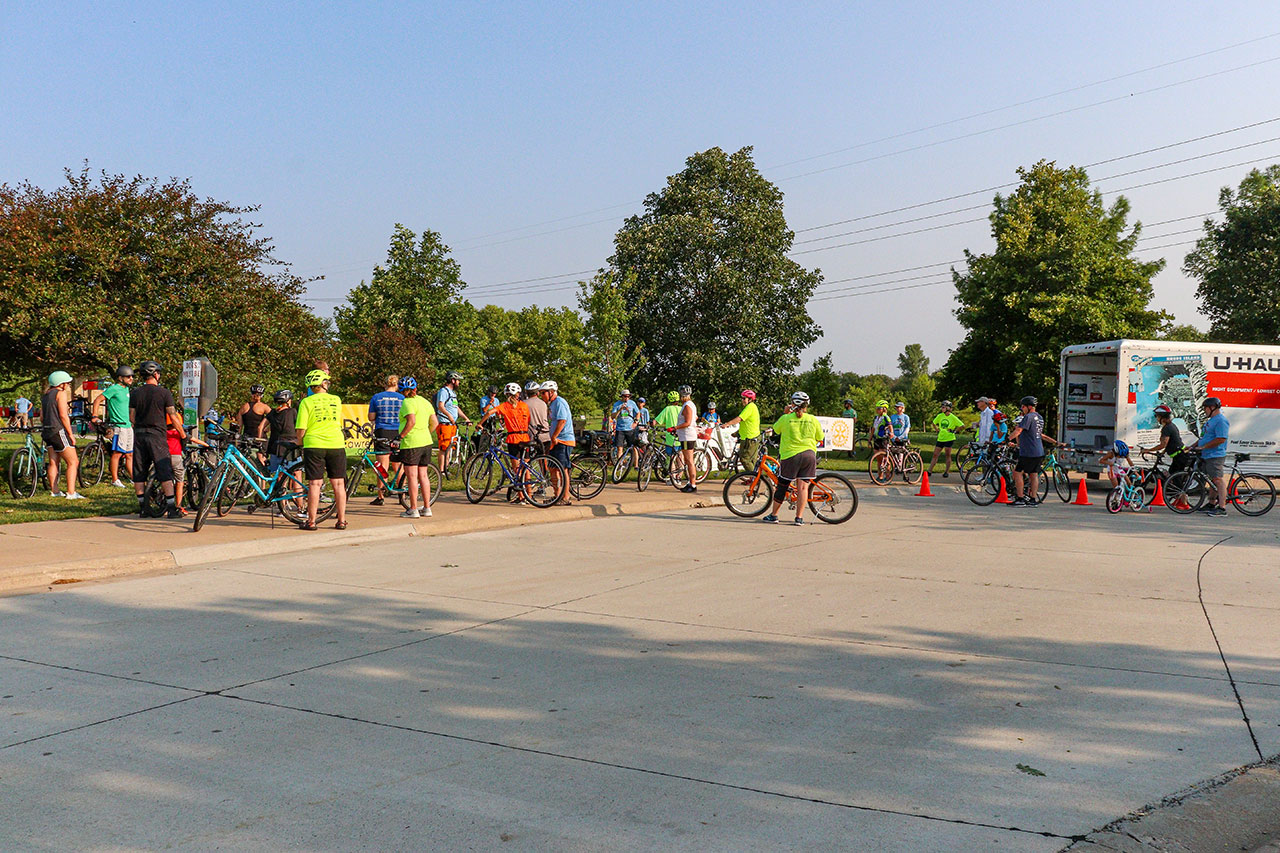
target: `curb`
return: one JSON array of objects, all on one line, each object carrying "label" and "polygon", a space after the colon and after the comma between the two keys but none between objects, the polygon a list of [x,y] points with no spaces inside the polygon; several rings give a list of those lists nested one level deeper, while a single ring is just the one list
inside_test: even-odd
[{"label": "curb", "polygon": [[217,561],[281,554],[413,537],[436,537],[614,516],[637,515],[680,509],[722,506],[720,491],[715,490],[695,497],[679,495],[626,502],[583,503],[539,509],[529,508],[442,520],[397,520],[357,530],[339,531],[320,531],[296,538],[250,539],[233,542],[161,549],[117,557],[70,561],[0,570],[0,594],[65,584],[185,569]]}]

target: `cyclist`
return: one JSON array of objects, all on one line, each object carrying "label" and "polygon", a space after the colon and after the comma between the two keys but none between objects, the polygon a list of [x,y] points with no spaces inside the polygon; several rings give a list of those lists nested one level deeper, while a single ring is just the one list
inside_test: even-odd
[{"label": "cyclist", "polygon": [[457,393],[463,377],[459,372],[451,370],[445,374],[445,382],[436,393],[434,407],[439,423],[437,432],[439,443],[442,476],[448,477],[449,452],[457,435],[457,421],[460,416],[469,426],[473,422],[460,407]]},{"label": "cyclist", "polygon": [[187,516],[187,511],[183,506],[183,499],[186,473],[183,455],[183,442],[186,436],[178,432],[177,427],[181,420],[181,416],[176,414],[169,418],[169,425],[166,431],[166,441],[169,457],[174,479],[174,504],[181,516]]},{"label": "cyclist", "polygon": [[31,425],[31,408],[32,404],[30,400],[24,396],[20,396],[15,400],[16,420],[16,424],[19,429],[28,429]]},{"label": "cyclist", "polygon": [[152,467],[165,495],[167,517],[173,519],[183,517],[175,501],[175,481],[171,463],[167,435],[171,422],[181,441],[187,438],[172,393],[159,384],[161,368],[155,361],[147,360],[140,363],[139,370],[143,378],[143,385],[131,388],[129,401],[130,419],[134,432],[133,479],[141,518],[150,515],[145,496],[146,481]]},{"label": "cyclist", "polygon": [[[70,417],[69,400],[73,380],[68,372],[60,370],[52,372],[48,378],[49,387],[42,396],[42,439],[50,450],[47,467],[47,480],[52,495],[73,500],[84,499],[76,490],[79,462],[74,440]],[[65,461],[67,468],[66,478],[68,491],[64,493],[58,490],[60,461]]]},{"label": "cyclist", "polygon": [[128,488],[127,484],[120,480],[119,472],[120,464],[123,458],[127,475],[132,479],[132,460],[134,441],[133,430],[129,422],[129,402],[130,388],[134,381],[134,372],[129,365],[120,365],[115,372],[116,381],[104,390],[102,396],[104,403],[104,419],[111,441],[110,472],[113,488]]},{"label": "cyclist", "polygon": [[1200,450],[1200,470],[1212,481],[1215,491],[1215,502],[1202,510],[1212,516],[1226,516],[1227,495],[1225,473],[1225,460],[1229,435],[1229,422],[1221,413],[1222,404],[1218,397],[1209,397],[1202,404],[1203,411],[1209,416],[1202,428],[1201,434],[1194,446]]},{"label": "cyclist", "polygon": [[503,400],[500,396],[500,388],[496,385],[489,385],[485,394],[480,399],[479,404],[480,418],[482,422],[488,417],[494,413]]},{"label": "cyclist", "polygon": [[509,454],[519,459],[527,450],[530,442],[530,409],[527,403],[520,399],[521,389],[519,383],[511,382],[503,389],[507,399],[498,405],[496,412],[503,422],[506,434],[506,448]]},{"label": "cyclist", "polygon": [[744,467],[750,470],[754,469],[759,455],[761,427],[759,411],[756,402],[757,396],[753,389],[744,389],[740,395],[744,403],[742,408],[736,417],[722,424],[722,428],[738,425],[739,456]]},{"label": "cyclist", "polygon": [[331,484],[337,513],[336,529],[347,529],[345,492],[346,454],[341,415],[341,401],[339,397],[328,392],[330,376],[327,370],[317,368],[307,374],[305,381],[310,393],[300,402],[295,425],[297,438],[303,449],[303,460],[308,481],[307,521],[301,526],[303,530],[317,530],[316,520],[323,480],[327,474]]},{"label": "cyclist", "polygon": [[267,417],[269,433],[267,449],[269,470],[273,472],[279,468],[287,451],[297,444],[296,429],[296,412],[292,406],[292,391],[285,389],[280,389],[272,396],[276,407]]},{"label": "cyclist", "polygon": [[1059,444],[1055,440],[1043,434],[1044,421],[1036,410],[1037,398],[1027,395],[1020,400],[1022,419],[1009,437],[1010,441],[1017,441],[1018,459],[1015,468],[1014,485],[1017,496],[1009,505],[1034,507],[1040,505],[1037,498],[1041,465],[1045,456],[1044,443]]},{"label": "cyclist", "polygon": [[708,405],[707,409],[700,420],[700,422],[712,427],[720,426],[721,418],[716,409],[716,403],[712,400]]},{"label": "cyclist", "polygon": [[696,482],[697,478],[695,456],[698,429],[697,424],[698,414],[696,405],[691,398],[692,390],[690,385],[682,385],[678,390],[680,409],[679,417],[675,427],[679,451],[683,459],[689,481],[680,491],[687,493],[696,493],[697,488]]},{"label": "cyclist", "polygon": [[895,403],[895,414],[890,416],[890,420],[892,427],[893,437],[897,442],[905,443],[909,441],[909,435],[911,427],[911,420],[909,415],[905,411],[905,402],[899,401]]},{"label": "cyclist", "polygon": [[1106,466],[1109,479],[1113,488],[1119,486],[1131,468],[1130,449],[1125,441],[1116,439],[1111,448],[1099,456],[1098,462]]},{"label": "cyclist", "polygon": [[[414,377],[408,376],[399,379],[399,388],[405,394],[398,413],[400,456],[405,469],[410,505],[400,516],[408,518],[430,517],[432,513],[430,503],[430,479],[428,474],[435,431],[439,425],[434,408],[426,399],[417,396],[417,383]],[[418,503],[419,491],[422,497],[421,509]]]},{"label": "cyclist", "polygon": [[524,386],[524,401],[530,412],[529,431],[531,442],[541,444],[548,433],[547,415],[548,409],[546,402],[540,395],[541,383],[530,379]]},{"label": "cyclist", "polygon": [[876,404],[875,412],[869,432],[874,451],[885,449],[894,437],[893,427],[891,417],[888,413],[889,405],[886,400],[879,400]]},{"label": "cyclist", "polygon": [[[856,435],[856,431],[858,415],[852,399],[847,398],[842,401],[844,407],[842,413],[842,417],[852,421],[850,435]],[[849,459],[855,458],[856,451],[851,444],[851,449],[847,451]]]},{"label": "cyclist", "polygon": [[964,426],[963,421],[951,412],[953,407],[951,400],[942,401],[941,407],[942,411],[933,420],[933,424],[937,431],[938,437],[932,456],[928,473],[932,474],[940,451],[945,450],[945,464],[943,477],[948,478],[952,460],[952,449],[956,440],[956,432]]},{"label": "cyclist", "polygon": [[640,414],[640,406],[631,400],[631,393],[629,389],[623,389],[620,394],[620,399],[611,406],[609,414],[614,426],[613,443],[622,452],[631,452],[633,465],[638,466],[639,458],[638,421]]},{"label": "cyclist", "polygon": [[[394,483],[400,462],[400,453],[390,451],[389,447],[391,442],[398,440],[400,432],[400,408],[405,398],[400,387],[401,377],[392,374],[385,377],[384,390],[372,396],[369,405],[368,418],[372,422],[375,441],[376,459],[388,473],[388,479]],[[370,501],[371,505],[380,506],[385,503],[385,486],[379,478],[376,497]]]},{"label": "cyclist", "polygon": [[[548,408],[549,454],[563,465],[566,472],[571,468],[570,451],[576,444],[570,407],[567,401],[558,395],[558,384],[552,380],[548,380],[540,387]],[[565,505],[573,504],[568,499],[568,489],[569,483],[567,477],[563,483],[553,483],[561,494],[558,503]],[[560,472],[553,472],[553,477],[558,480]]]},{"label": "cyclist", "polygon": [[1189,456],[1184,452],[1185,446],[1180,429],[1173,422],[1173,412],[1169,406],[1162,404],[1156,406],[1153,410],[1154,417],[1161,427],[1160,442],[1148,448],[1140,447],[1139,450],[1151,453],[1162,453],[1170,459],[1169,475],[1185,469],[1189,463]]},{"label": "cyclist", "polygon": [[825,437],[822,428],[816,417],[808,413],[810,399],[808,393],[797,391],[791,395],[792,412],[782,415],[774,425],[774,431],[780,438],[778,481],[771,510],[762,520],[768,523],[777,523],[779,510],[793,481],[797,486],[795,526],[804,525],[804,514],[808,500],[810,483],[816,475],[817,467],[816,449]]},{"label": "cyclist", "polygon": [[240,425],[244,438],[262,438],[265,431],[267,414],[271,412],[271,407],[262,401],[266,388],[261,384],[254,383],[249,390],[249,401],[242,405],[238,411],[232,415],[232,422]]}]

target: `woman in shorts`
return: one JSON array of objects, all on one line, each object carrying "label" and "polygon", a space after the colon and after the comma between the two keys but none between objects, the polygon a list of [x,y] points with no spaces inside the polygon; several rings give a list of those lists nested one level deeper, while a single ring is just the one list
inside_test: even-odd
[{"label": "woman in shorts", "polygon": [[810,483],[816,475],[817,467],[816,449],[824,438],[823,430],[816,417],[808,413],[810,398],[806,392],[798,391],[793,393],[790,399],[792,411],[781,416],[774,425],[774,431],[780,438],[780,462],[778,482],[771,511],[762,520],[768,523],[777,523],[779,510],[793,481],[797,483],[796,517],[793,525],[803,525]]}]

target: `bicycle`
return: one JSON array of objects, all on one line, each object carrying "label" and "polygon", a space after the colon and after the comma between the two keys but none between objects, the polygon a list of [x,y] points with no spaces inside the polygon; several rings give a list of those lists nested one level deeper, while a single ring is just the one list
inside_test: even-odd
[{"label": "bicycle", "polygon": [[[400,504],[407,511],[410,507],[407,477],[403,467],[399,469],[393,481],[389,473],[376,458],[378,454],[386,454],[392,451],[390,440],[370,437],[357,460],[348,462],[346,477],[346,491],[349,498],[355,495],[366,469],[371,469],[377,482],[370,483],[370,489],[377,492],[380,488],[387,493],[397,496]],[[430,506],[434,505],[441,491],[442,474],[437,466],[433,463],[427,466],[430,495]]]},{"label": "bicycle", "polygon": [[[721,473],[727,472],[731,475],[737,473],[746,467],[745,463],[741,456],[741,443],[736,439],[736,434],[727,432],[718,425],[713,428],[711,435],[704,446],[697,452],[704,453],[708,456],[708,468]],[[732,440],[732,450],[727,449]]]},{"label": "bicycle", "polygon": [[[605,459],[587,454],[580,454],[572,457],[569,473],[570,481],[570,491],[577,500],[589,500],[599,495],[606,485],[608,474],[608,466]],[[629,451],[623,458],[630,459]]]},{"label": "bicycle", "polygon": [[85,424],[94,432],[94,437],[90,444],[79,451],[80,464],[78,478],[81,486],[95,486],[101,483],[108,467],[106,463],[111,454],[111,443],[107,436],[108,428],[117,428],[116,425],[107,425],[101,421],[89,420]]},{"label": "bicycle", "polygon": [[[197,508],[192,530],[198,532],[204,525],[211,511],[216,511],[217,517],[224,517],[244,495],[251,495],[262,505],[276,506],[287,520],[300,526],[307,522],[308,482],[299,457],[287,465],[283,464],[268,475],[234,443],[228,443]],[[328,479],[323,479],[316,522],[324,520],[337,508]],[[260,440],[248,439],[255,444]]]},{"label": "bicycle", "polygon": [[[1224,472],[1224,477],[1227,481],[1227,502],[1243,514],[1252,517],[1258,517],[1270,511],[1276,502],[1276,487],[1271,479],[1259,473],[1240,471],[1240,463],[1250,461],[1251,453],[1232,453],[1233,461],[1229,470]],[[1187,449],[1194,457],[1191,468],[1170,475],[1166,482],[1165,492],[1166,502],[1170,509],[1176,513],[1183,514],[1198,511],[1210,497],[1215,495],[1217,489],[1202,470],[1202,456],[1197,450]]]},{"label": "bicycle", "polygon": [[1048,495],[1047,483],[1052,482],[1055,492],[1063,503],[1069,503],[1074,496],[1072,492],[1072,483],[1069,472],[1069,468],[1057,459],[1057,447],[1047,449],[1040,471],[1042,499]]},{"label": "bicycle", "polygon": [[[723,491],[723,503],[731,513],[743,518],[754,518],[763,514],[772,506],[779,479],[779,460],[763,450],[754,470],[738,473],[726,481]],[[808,505],[818,519],[826,523],[838,524],[849,520],[857,510],[858,500],[856,489],[848,478],[836,472],[828,472],[817,475],[811,482]],[[797,481],[792,481],[789,485],[786,498],[791,508],[795,508],[799,495]]]},{"label": "bicycle", "polygon": [[1136,469],[1130,468],[1117,486],[1109,492],[1105,502],[1108,512],[1113,514],[1121,512],[1126,506],[1134,512],[1140,512],[1147,504],[1146,493],[1142,485],[1143,478],[1141,472]]},{"label": "bicycle", "polygon": [[637,491],[645,491],[654,477],[660,480],[667,480],[670,476],[670,466],[674,447],[656,442],[650,442],[643,447],[637,472]]},{"label": "bicycle", "polygon": [[[463,470],[464,491],[468,501],[477,504],[501,487],[504,482],[511,484],[511,490],[533,506],[541,508],[552,506],[560,497],[560,489],[556,486],[556,482],[564,482],[567,473],[562,463],[549,455],[539,454],[530,459],[513,456],[503,448],[493,445],[469,459]],[[495,466],[498,472],[498,483],[494,483]]]},{"label": "bicycle", "polygon": [[33,438],[33,434],[37,431],[33,426],[21,429],[25,436],[24,446],[16,450],[10,458],[8,469],[8,483],[10,492],[13,498],[22,499],[34,497],[39,484],[44,477],[47,464],[46,449],[44,443]]},{"label": "bicycle", "polygon": [[893,478],[895,473],[901,474],[904,482],[914,485],[921,481],[923,470],[923,461],[921,455],[904,440],[891,440],[885,448],[875,451],[870,459],[868,471],[871,481],[880,485],[887,485]]}]

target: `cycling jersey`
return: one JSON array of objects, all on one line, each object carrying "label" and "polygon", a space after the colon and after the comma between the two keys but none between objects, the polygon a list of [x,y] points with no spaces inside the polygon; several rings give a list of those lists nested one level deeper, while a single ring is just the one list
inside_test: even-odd
[{"label": "cycling jersey", "polygon": [[[400,406],[397,426],[402,434],[400,448],[405,450],[434,445],[434,438],[429,421],[436,411],[425,398],[415,396],[405,397]],[[414,427],[407,433],[403,433],[410,415],[415,416]]]},{"label": "cycling jersey", "polygon": [[740,439],[750,439],[757,438],[761,433],[760,416],[756,403],[752,401],[745,405],[738,415],[740,421],[738,435]]},{"label": "cycling jersey", "polygon": [[400,408],[405,396],[397,392],[384,390],[372,396],[369,406],[369,418],[374,421],[374,429],[399,429],[400,420],[399,415]]},{"label": "cycling jersey", "polygon": [[530,409],[525,402],[517,400],[513,403],[509,401],[501,403],[497,408],[497,414],[502,418],[506,431],[506,443],[511,444],[528,442],[530,438],[529,430],[530,418]]},{"label": "cycling jersey", "polygon": [[675,404],[669,404],[654,419],[654,424],[662,429],[656,430],[657,442],[667,446],[674,446],[676,439],[672,434],[666,431],[669,428],[674,428],[678,422],[679,406]]},{"label": "cycling jersey", "polygon": [[319,392],[303,399],[299,406],[295,424],[297,430],[305,430],[303,441],[303,448],[330,449],[337,449],[346,447],[341,427],[341,401],[338,396],[327,392]]},{"label": "cycling jersey", "polygon": [[774,431],[780,436],[780,445],[779,456],[780,460],[789,458],[805,451],[815,451],[824,438],[822,427],[816,417],[810,414],[798,415],[793,412],[780,417],[774,425]]},{"label": "cycling jersey", "polygon": [[889,438],[892,425],[890,416],[886,414],[876,415],[873,421],[872,426],[873,434],[878,438]]}]

